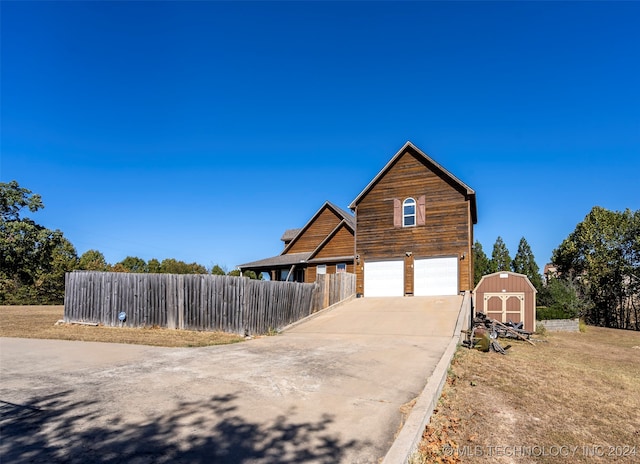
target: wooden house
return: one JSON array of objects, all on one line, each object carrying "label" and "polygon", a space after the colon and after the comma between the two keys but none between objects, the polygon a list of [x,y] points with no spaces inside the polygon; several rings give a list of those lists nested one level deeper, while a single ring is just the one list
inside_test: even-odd
[{"label": "wooden house", "polygon": [[366,296],[402,296],[455,295],[464,290],[471,290],[473,283],[473,264],[472,260],[473,226],[477,221],[475,192],[411,143],[407,142],[391,159],[350,205],[356,216],[356,261],[357,291]]},{"label": "wooden house", "polygon": [[473,264],[472,260],[473,226],[477,221],[475,192],[411,143],[407,142],[371,181],[349,206],[354,216],[327,202],[303,228],[286,231],[282,238],[286,246],[280,256],[238,266],[242,270],[268,271],[275,280],[293,279],[297,281],[313,282],[318,272],[354,272],[357,277],[357,293],[366,296],[456,295],[461,291],[473,289]]},{"label": "wooden house", "polygon": [[536,295],[537,291],[526,275],[505,271],[502,271],[483,276],[474,290],[474,302],[476,311],[485,313],[490,318],[503,322],[524,322],[524,330],[534,333],[536,324]]},{"label": "wooden house", "polygon": [[240,265],[238,268],[242,271],[252,270],[257,273],[266,272],[271,280],[281,281],[314,282],[318,274],[330,274],[342,272],[354,273],[354,242],[355,218],[349,213],[327,201],[313,216],[303,228],[286,230],[281,239],[284,243],[284,249],[281,254],[273,257]]}]

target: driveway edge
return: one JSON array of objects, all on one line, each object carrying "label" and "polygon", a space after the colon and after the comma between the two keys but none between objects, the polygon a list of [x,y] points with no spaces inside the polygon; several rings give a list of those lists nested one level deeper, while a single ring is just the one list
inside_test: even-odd
[{"label": "driveway edge", "polygon": [[354,294],[334,304],[292,323],[280,329],[280,332],[284,332],[293,328],[301,324],[316,318],[321,315],[326,313],[355,298],[357,296]]},{"label": "driveway edge", "polygon": [[421,440],[424,429],[428,423],[438,401],[445,382],[450,364],[462,336],[461,331],[467,327],[470,320],[471,306],[471,297],[470,292],[465,292],[455,328],[450,341],[445,351],[418,398],[403,426],[381,464],[390,464],[407,463],[416,449]]}]

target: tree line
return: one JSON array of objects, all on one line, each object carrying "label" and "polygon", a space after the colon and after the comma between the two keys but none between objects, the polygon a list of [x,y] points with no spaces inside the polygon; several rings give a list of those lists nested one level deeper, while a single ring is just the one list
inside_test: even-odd
[{"label": "tree line", "polygon": [[581,315],[588,324],[614,328],[640,330],[640,210],[611,211],[601,207],[594,207],[585,218],[565,240],[554,250],[552,258],[557,267],[556,279],[566,282],[575,288],[579,300]]},{"label": "tree line", "polygon": [[[51,230],[24,216],[25,211],[34,213],[45,207],[41,196],[20,186],[16,180],[0,184],[0,304],[62,304],[64,297],[64,273],[76,270],[149,273],[239,275],[238,269],[227,273],[220,265],[214,265],[210,271],[203,265],[196,263],[188,263],[171,258],[162,260],[152,259],[147,262],[141,258],[129,256],[114,264],[109,264],[99,250],[89,250],[79,256],[74,246],[59,230]],[[243,275],[252,278],[262,278],[251,271]]]},{"label": "tree line", "polygon": [[478,241],[474,243],[474,276],[476,285],[484,275],[500,271],[512,271],[526,275],[538,291],[538,314],[544,318],[567,318],[580,317],[588,324],[612,328],[640,330],[640,210],[611,211],[596,205],[575,229],[552,253],[551,262],[553,271],[542,277],[529,244],[524,237],[520,240],[516,256],[512,260],[502,237],[497,237],[489,259]]},{"label": "tree line", "polygon": [[[527,275],[538,291],[538,304],[547,308],[540,312],[555,317],[582,317],[587,323],[607,327],[640,330],[640,211],[611,211],[601,207],[594,207],[585,218],[553,252],[551,260],[557,270],[543,279],[530,246],[523,236],[513,260],[502,238],[497,237],[489,259],[478,240],[474,245],[475,285],[486,274],[501,271],[511,271]],[[107,263],[103,254],[97,250],[90,250],[78,256],[75,248],[60,230],[51,230],[24,216],[25,211],[34,213],[45,207],[41,196],[19,185],[17,181],[0,184],[0,304],[61,304],[64,297],[64,274],[76,270],[153,273],[239,275],[237,270],[227,272],[216,263],[209,271],[204,265],[171,259],[145,261],[141,258],[129,256],[115,264]],[[262,278],[249,271],[245,276],[252,278]]]},{"label": "tree line", "polygon": [[498,236],[493,246],[490,260],[483,250],[482,246],[479,241],[476,241],[473,248],[474,254],[474,284],[478,284],[482,276],[501,271],[510,271],[526,275],[534,286],[539,292],[542,287],[542,278],[532,250],[525,237],[521,238],[519,243],[517,252],[513,260],[511,257],[509,251],[501,236]]}]

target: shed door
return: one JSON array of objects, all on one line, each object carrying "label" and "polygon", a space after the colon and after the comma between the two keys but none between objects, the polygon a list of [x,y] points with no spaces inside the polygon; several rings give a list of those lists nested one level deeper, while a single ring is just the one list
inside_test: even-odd
[{"label": "shed door", "polygon": [[416,259],[414,269],[415,273],[414,292],[414,296],[458,295],[459,290],[458,281],[458,257],[452,257]]},{"label": "shed door", "polygon": [[364,297],[404,296],[404,260],[398,260],[396,261],[377,261],[364,263]]},{"label": "shed door", "polygon": [[482,310],[489,317],[504,323],[510,321],[516,323],[525,321],[525,294],[522,292],[507,292],[503,293],[485,293]]}]

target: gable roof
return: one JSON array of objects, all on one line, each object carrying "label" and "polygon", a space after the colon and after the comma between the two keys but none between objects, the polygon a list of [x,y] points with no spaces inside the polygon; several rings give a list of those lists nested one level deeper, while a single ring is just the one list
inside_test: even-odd
[{"label": "gable roof", "polygon": [[282,241],[289,241],[293,239],[301,230],[301,228],[297,228],[293,229],[286,229],[281,238]]},{"label": "gable roof", "polygon": [[[327,236],[316,248],[309,256],[308,259],[311,260],[325,247],[338,232],[342,228],[344,227],[348,229],[353,233],[355,232],[355,228],[347,221],[344,218]],[[347,258],[352,259],[353,259],[353,255],[352,255]],[[338,258],[346,258],[348,257],[335,257]]]},{"label": "gable roof", "polygon": [[352,202],[349,206],[351,210],[355,209],[357,205],[362,199],[391,168],[399,157],[409,150],[420,157],[430,165],[432,169],[442,177],[448,180],[464,192],[471,202],[471,212],[473,223],[477,223],[477,212],[475,191],[465,184],[426,154],[408,140],[403,146],[371,181],[357,197]]},{"label": "gable roof", "polygon": [[284,254],[256,261],[238,265],[237,268],[242,269],[268,268],[282,266],[288,266],[301,263],[320,263],[336,261],[353,261],[353,255],[347,256],[335,256],[324,258],[314,258],[331,240],[343,227],[354,233],[355,229],[351,223],[344,218],[312,252],[305,252]]},{"label": "gable roof", "polygon": [[281,254],[286,254],[289,249],[293,247],[298,238],[302,236],[306,230],[307,230],[326,208],[330,209],[336,214],[349,224],[354,231],[355,229],[355,217],[351,214],[340,208],[334,204],[328,201],[326,201],[306,224],[303,228],[299,229],[295,236],[293,237],[289,243],[284,249]]},{"label": "gable roof", "polygon": [[512,277],[524,278],[525,282],[530,286],[534,293],[537,293],[537,289],[535,287],[531,282],[527,275],[513,272],[511,271],[497,271],[497,272],[485,275],[481,277],[481,279],[473,290],[474,294],[481,286],[486,278],[491,278],[501,274],[507,274]]},{"label": "gable roof", "polygon": [[327,200],[326,204],[332,207],[338,214],[342,216],[342,217],[352,229],[353,230],[354,230],[356,224],[354,215],[347,211],[339,207],[333,203]]}]

